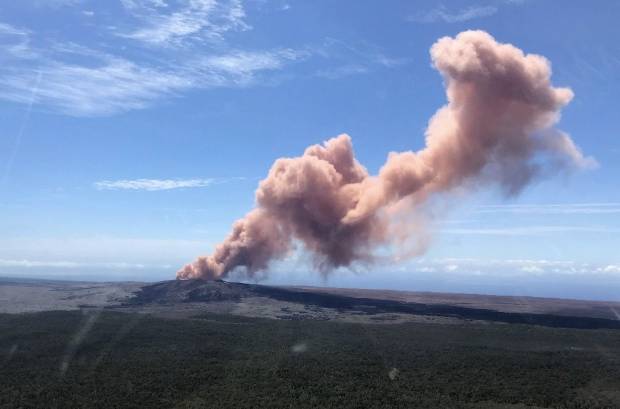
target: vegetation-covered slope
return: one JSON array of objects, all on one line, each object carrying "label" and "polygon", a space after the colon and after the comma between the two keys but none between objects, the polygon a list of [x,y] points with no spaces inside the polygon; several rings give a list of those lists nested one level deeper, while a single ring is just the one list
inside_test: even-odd
[{"label": "vegetation-covered slope", "polygon": [[354,408],[429,408],[520,407],[524,404],[541,407],[594,408],[620,407],[620,334],[618,330],[584,330],[549,328],[511,324],[424,324],[364,325],[335,322],[266,320],[207,314],[192,320],[168,320],[135,314],[79,311],[0,316],[0,408],[178,408],[221,407]]}]

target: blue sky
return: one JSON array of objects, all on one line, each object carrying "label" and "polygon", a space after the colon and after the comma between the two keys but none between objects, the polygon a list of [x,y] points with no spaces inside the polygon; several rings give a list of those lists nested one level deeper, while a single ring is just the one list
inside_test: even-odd
[{"label": "blue sky", "polygon": [[300,155],[305,147],[346,131],[352,137],[358,159],[374,174],[390,152],[422,148],[427,120],[446,102],[441,77],[431,66],[428,50],[438,38],[468,29],[484,29],[501,42],[511,43],[527,52],[545,55],[552,63],[554,85],[571,87],[576,95],[558,123],[600,167],[535,183],[517,198],[506,201],[495,191],[482,191],[439,208],[430,251],[422,257],[393,264],[336,271],[326,279],[311,270],[302,253],[275,265],[266,282],[620,299],[620,193],[617,180],[620,175],[619,111],[620,31],[616,22],[620,7],[614,0],[586,3],[541,1],[360,2],[356,1],[74,0],[30,0],[0,4],[0,275],[36,277],[156,280],[173,278],[177,267],[209,251],[226,235],[232,222],[252,208],[254,188],[277,157]]}]

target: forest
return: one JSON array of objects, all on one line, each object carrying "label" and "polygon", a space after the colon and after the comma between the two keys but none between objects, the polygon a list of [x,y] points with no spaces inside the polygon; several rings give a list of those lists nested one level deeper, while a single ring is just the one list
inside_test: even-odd
[{"label": "forest", "polygon": [[207,313],[188,319],[165,319],[146,315],[84,309],[77,311],[0,315],[0,408],[403,408],[514,408],[537,407],[568,408],[620,408],[620,332],[612,329],[568,329],[519,324],[471,322],[449,323],[363,324],[310,320],[301,321],[261,319]]}]

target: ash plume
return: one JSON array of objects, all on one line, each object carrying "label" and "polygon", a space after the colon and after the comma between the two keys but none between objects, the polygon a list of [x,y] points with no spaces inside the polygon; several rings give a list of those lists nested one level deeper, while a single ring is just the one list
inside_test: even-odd
[{"label": "ash plume", "polygon": [[[483,186],[497,186],[508,196],[517,194],[535,178],[550,175],[564,169],[590,167],[596,162],[585,157],[567,134],[553,128],[560,116],[560,110],[574,97],[571,89],[553,87],[550,81],[551,70],[549,62],[543,56],[528,54],[509,44],[501,44],[484,31],[465,31],[456,36],[440,38],[430,50],[433,65],[444,78],[448,103],[437,111],[430,120],[425,134],[426,146],[419,151],[391,152],[377,176],[371,176],[355,158],[350,137],[344,133],[319,145],[309,146],[301,157],[277,159],[256,192],[256,208],[235,223],[230,234],[211,255],[200,257],[177,272],[177,278],[220,278],[240,267],[249,275],[267,268],[271,260],[284,258],[296,242],[301,242],[306,250],[312,254],[318,268],[323,271],[361,261],[372,261],[374,248],[395,241],[392,227],[396,210],[423,217],[421,209],[432,197],[456,191],[472,191]],[[408,233],[413,234],[419,230],[412,226]]]}]

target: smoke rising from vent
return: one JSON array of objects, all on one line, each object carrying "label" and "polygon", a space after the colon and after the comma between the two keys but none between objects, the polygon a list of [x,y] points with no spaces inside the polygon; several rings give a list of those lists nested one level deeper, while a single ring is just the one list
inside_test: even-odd
[{"label": "smoke rising from vent", "polygon": [[[317,268],[323,271],[361,261],[372,261],[374,248],[393,241],[393,214],[397,208],[415,215],[433,197],[458,190],[470,191],[485,186],[497,186],[508,196],[517,194],[534,179],[565,169],[590,167],[596,162],[584,157],[568,135],[553,128],[560,115],[560,110],[574,97],[571,89],[552,87],[550,80],[551,70],[549,62],[543,56],[526,54],[512,45],[499,43],[484,31],[465,31],[453,38],[440,38],[430,50],[433,66],[443,75],[448,103],[430,119],[426,133],[426,146],[419,151],[391,152],[377,176],[371,176],[355,158],[350,136],[344,134],[317,145],[309,146],[301,157],[277,159],[256,192],[256,208],[235,223],[229,236],[208,256],[200,257],[177,272],[177,278],[220,278],[240,267],[249,275],[267,268],[271,260],[285,258],[295,241],[303,243],[305,249],[313,255]],[[414,225],[409,233],[416,233]]]}]

